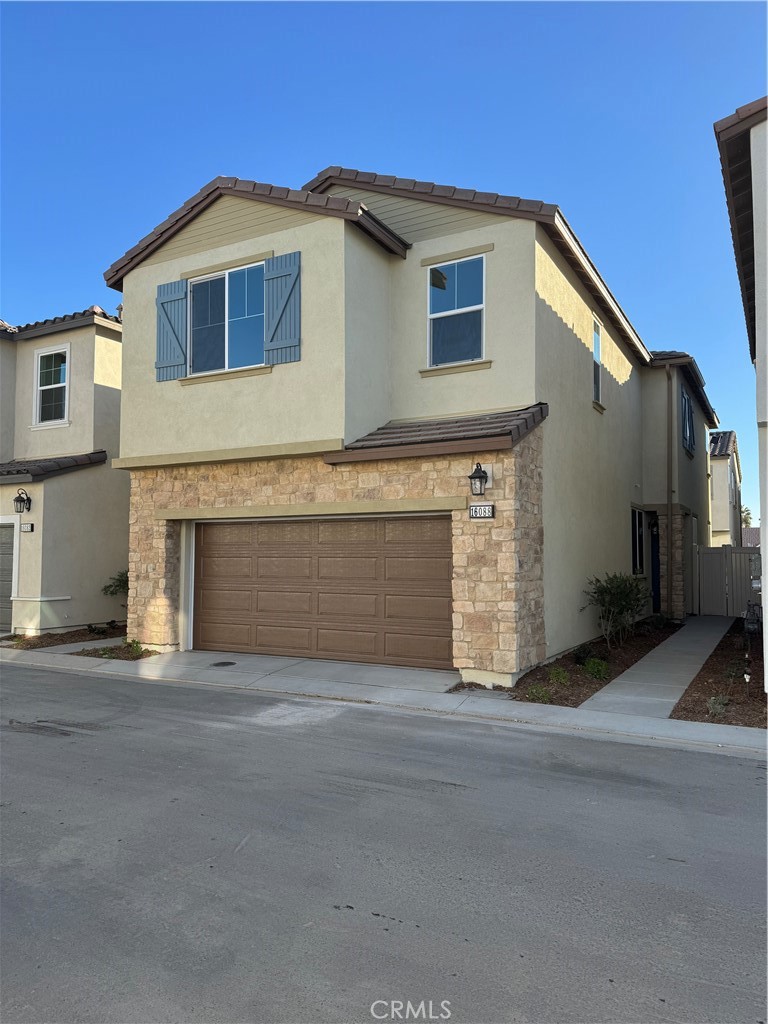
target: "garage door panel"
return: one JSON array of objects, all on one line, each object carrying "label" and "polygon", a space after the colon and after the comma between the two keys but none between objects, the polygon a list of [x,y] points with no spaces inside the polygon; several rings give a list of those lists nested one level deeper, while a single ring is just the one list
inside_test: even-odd
[{"label": "garage door panel", "polygon": [[406,516],[237,523],[199,523],[196,532],[194,619],[194,643],[197,648],[440,668],[451,667],[451,522],[449,516],[411,517]]},{"label": "garage door panel", "polygon": [[321,592],[318,595],[318,616],[322,618],[331,617],[356,618],[377,616],[379,600],[379,595],[372,594]]},{"label": "garage door panel", "polygon": [[385,577],[386,581],[408,580],[443,581],[450,578],[451,558],[401,557],[387,557],[385,563]]},{"label": "garage door panel", "polygon": [[268,556],[257,556],[257,578],[301,579],[310,579],[312,568],[312,559],[308,557],[291,557],[272,555]]},{"label": "garage door panel", "polygon": [[356,660],[356,656],[372,656],[376,654],[377,632],[373,631],[328,629],[320,627],[317,631],[317,650],[329,658],[344,656]]},{"label": "garage door panel", "polygon": [[259,613],[311,614],[313,594],[308,591],[287,590],[283,591],[271,590],[259,590],[256,594],[256,606]]},{"label": "garage door panel", "polygon": [[387,659],[394,660],[404,663],[418,664],[421,660],[431,663],[437,660],[447,664],[451,664],[452,648],[452,637],[427,637],[416,634],[402,634],[389,631],[385,636],[385,643],[384,654]]},{"label": "garage door panel", "polygon": [[288,626],[283,626],[275,624],[260,624],[255,627],[255,647],[261,647],[295,651],[299,654],[310,653],[312,646],[312,631],[310,627]]},{"label": "garage door panel", "polygon": [[201,607],[204,611],[213,613],[218,612],[240,612],[247,613],[251,612],[252,596],[251,590],[213,589],[207,589],[202,592],[201,599]]},{"label": "garage door panel", "polygon": [[385,599],[385,616],[386,620],[401,619],[409,621],[444,623],[451,620],[452,606],[451,597],[407,595],[398,595],[387,595]]},{"label": "garage door panel", "polygon": [[377,579],[378,558],[374,557],[352,557],[339,555],[337,556],[321,556],[318,560],[318,573],[319,579],[331,579],[335,578],[347,580],[358,579]]},{"label": "garage door panel", "polygon": [[214,645],[209,649],[218,650],[236,648],[248,648],[251,644],[251,628],[249,624],[225,623],[212,620],[202,624],[200,628],[200,646]]},{"label": "garage door panel", "polygon": [[232,578],[240,579],[249,578],[252,574],[252,559],[247,556],[241,557],[212,556],[203,558],[201,565],[202,575],[204,579],[212,580]]}]

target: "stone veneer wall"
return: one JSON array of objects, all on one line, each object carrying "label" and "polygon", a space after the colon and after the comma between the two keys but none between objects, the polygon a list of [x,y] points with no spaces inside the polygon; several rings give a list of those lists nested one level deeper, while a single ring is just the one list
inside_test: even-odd
[{"label": "stone veneer wall", "polygon": [[684,532],[684,514],[678,511],[673,511],[672,520],[672,607],[668,608],[667,579],[667,552],[668,536],[666,511],[658,513],[659,527],[660,592],[661,612],[673,619],[684,619],[686,615],[685,602]]},{"label": "stone veneer wall", "polygon": [[253,507],[254,519],[265,506],[333,502],[350,502],[468,496],[467,477],[475,460],[493,466],[493,487],[486,496],[497,507],[495,520],[469,520],[467,510],[453,511],[453,662],[465,678],[491,683],[495,676],[513,676],[545,658],[543,589],[542,465],[542,431],[534,430],[510,451],[445,456],[326,465],[319,456],[181,466],[133,471],[131,491],[128,620],[128,636],[151,646],[174,650],[179,644],[180,558],[180,520],[156,520],[156,510]]}]

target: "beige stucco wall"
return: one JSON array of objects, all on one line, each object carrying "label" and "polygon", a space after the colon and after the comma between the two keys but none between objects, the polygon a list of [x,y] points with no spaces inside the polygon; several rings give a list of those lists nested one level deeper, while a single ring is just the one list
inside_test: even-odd
[{"label": "beige stucco wall", "polygon": [[[589,296],[540,228],[536,240],[536,398],[549,403],[550,413],[543,426],[544,606],[548,657],[597,635],[596,616],[591,608],[582,612],[587,577],[613,572],[631,572],[631,506],[642,506],[643,489],[641,380],[636,358],[605,322]],[[593,406],[593,364],[592,347],[593,313],[602,323],[602,413]],[[646,562],[649,566],[650,542],[646,536]]]},{"label": "beige stucco wall", "polygon": [[[673,417],[675,436],[673,447],[674,485],[673,502],[682,504],[698,521],[698,534],[691,537],[693,545],[706,546],[709,542],[711,528],[710,523],[710,505],[708,435],[709,426],[690,386],[683,377],[680,368],[676,368],[673,395],[674,408]],[[695,449],[691,456],[682,445],[682,403],[681,390],[683,386],[693,401]]]},{"label": "beige stucco wall", "polygon": [[346,442],[352,441],[391,420],[391,385],[392,343],[390,305],[391,264],[400,257],[390,256],[353,226],[349,224],[345,232],[344,272],[345,276],[345,319],[344,324],[345,352],[345,421],[344,438]]},{"label": "beige stucco wall", "polygon": [[105,449],[110,458],[118,456],[119,449],[121,398],[122,360],[123,350],[120,333],[102,330],[96,332],[94,351],[94,378],[93,391],[94,413],[94,449]]},{"label": "beige stucco wall", "polygon": [[[344,437],[344,221],[334,217],[315,217],[232,197],[223,197],[124,279],[123,394],[120,454],[122,458],[240,448]],[[301,251],[302,327],[302,360],[277,366],[270,373],[183,385],[179,381],[155,382],[157,286],[235,260],[246,264],[269,250],[277,254]]]},{"label": "beige stucco wall", "polygon": [[[90,325],[39,337],[17,341],[15,428],[14,459],[43,457],[49,455],[81,454],[93,450],[94,426],[92,392],[94,361],[94,327]],[[34,407],[36,388],[36,353],[42,350],[63,349],[69,347],[68,370],[69,388],[68,423],[57,425],[34,425]]]},{"label": "beige stucco wall", "polygon": [[[740,514],[741,497],[737,463],[734,456],[710,458],[711,489],[712,545],[717,546],[728,544],[740,547],[741,539]],[[732,499],[729,483],[729,471],[732,471],[735,485],[735,494]]]},{"label": "beige stucco wall", "polygon": [[[13,602],[13,627],[16,631],[34,633],[48,629],[67,629],[91,623],[126,618],[119,599],[102,596],[101,588],[111,576],[128,565],[128,508],[130,487],[128,474],[104,465],[57,476],[40,483],[24,485],[33,501],[30,511],[21,515],[20,522],[34,524],[34,533],[16,533],[19,550],[19,573],[18,596]],[[17,486],[0,486],[0,507],[9,509]]]},{"label": "beige stucco wall", "polygon": [[[491,410],[523,407],[535,403],[534,313],[534,222],[496,217],[494,222],[477,228],[471,219],[463,232],[415,241],[406,260],[392,263],[391,308],[392,338],[392,414],[395,419],[423,418],[462,415]],[[449,254],[491,245],[493,249],[483,254],[485,262],[484,360],[493,361],[489,368],[421,377],[420,371],[428,369],[428,267],[421,266],[421,260],[438,260]]]},{"label": "beige stucco wall", "polygon": [[[768,648],[768,536],[768,318],[767,314],[768,260],[766,251],[768,244],[768,215],[767,211],[768,185],[767,153],[768,149],[768,123],[764,121],[752,129],[750,136],[753,192],[754,254],[755,268],[756,368],[758,443],[758,459],[762,564],[763,568],[762,589],[764,646]],[[765,684],[768,690],[768,675]]]},{"label": "beige stucco wall", "polygon": [[16,342],[5,339],[0,339],[0,462],[8,461],[13,458],[15,407]]}]

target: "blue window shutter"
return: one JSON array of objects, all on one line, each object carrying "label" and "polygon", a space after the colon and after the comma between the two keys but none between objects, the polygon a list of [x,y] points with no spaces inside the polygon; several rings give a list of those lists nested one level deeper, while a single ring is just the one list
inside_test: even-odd
[{"label": "blue window shutter", "polygon": [[156,381],[174,380],[186,376],[187,372],[187,299],[188,285],[186,279],[158,286],[156,299],[157,321]]},{"label": "blue window shutter", "polygon": [[295,252],[265,260],[264,280],[265,302],[265,364],[273,365],[300,360],[300,314],[301,310],[300,291],[300,252]]}]

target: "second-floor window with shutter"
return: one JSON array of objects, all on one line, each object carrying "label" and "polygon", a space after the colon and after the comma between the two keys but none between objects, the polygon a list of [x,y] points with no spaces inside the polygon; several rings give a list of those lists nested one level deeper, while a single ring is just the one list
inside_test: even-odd
[{"label": "second-floor window with shutter", "polygon": [[261,263],[190,282],[189,297],[190,306],[189,325],[189,373],[194,374],[262,365],[264,361],[264,264]]}]

